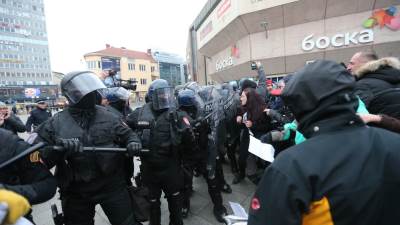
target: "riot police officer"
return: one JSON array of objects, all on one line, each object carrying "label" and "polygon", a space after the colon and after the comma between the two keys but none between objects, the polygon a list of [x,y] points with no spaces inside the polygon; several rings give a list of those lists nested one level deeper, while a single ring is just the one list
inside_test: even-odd
[{"label": "riot police officer", "polygon": [[[54,196],[56,189],[56,180],[50,172],[40,161],[38,152],[36,152],[4,168],[0,169],[0,189],[6,189],[17,193],[23,196],[28,200],[30,204],[37,204],[42,203],[50,199]],[[2,163],[22,153],[22,152],[30,147],[30,145],[11,132],[7,130],[0,128],[0,163]],[[28,216],[28,218],[32,219]]]},{"label": "riot police officer", "polygon": [[114,113],[118,116],[125,119],[125,117],[131,113],[132,113],[132,111],[129,106],[129,98],[131,94],[129,91],[122,87],[113,87],[108,89],[106,92],[106,97],[108,104],[106,107],[108,110]]},{"label": "riot police officer", "polygon": [[234,90],[235,88],[236,81],[225,84],[222,85],[222,94],[224,97],[223,107],[225,115],[224,123],[226,128],[226,136],[225,145],[227,149],[227,153],[230,163],[231,169],[233,174],[237,174],[239,172],[238,165],[236,157],[236,149],[239,144],[241,128],[239,124],[236,121],[236,116],[239,111],[241,107],[239,94]]},{"label": "riot police officer", "polygon": [[73,72],[66,75],[61,82],[61,89],[63,94],[69,100],[69,107],[56,115],[37,128],[38,139],[46,142],[51,145],[61,145],[66,150],[62,152],[51,149],[44,149],[41,154],[43,162],[50,168],[56,165],[56,175],[60,189],[60,196],[66,225],[94,224],[95,205],[100,204],[111,224],[116,225],[124,224],[135,225],[135,221],[130,198],[127,189],[126,174],[124,170],[125,154],[119,153],[89,153],[81,151],[83,146],[106,147],[127,147],[129,157],[139,153],[141,148],[140,141],[135,133],[116,116],[102,107],[96,105],[96,96],[97,90],[105,88],[104,84],[93,72]]},{"label": "riot police officer", "polygon": [[127,122],[133,130],[137,130],[140,136],[144,148],[149,149],[151,153],[141,156],[141,171],[144,184],[149,188],[150,202],[151,202],[150,221],[151,225],[161,225],[160,199],[162,190],[164,192],[168,202],[168,206],[170,214],[170,225],[183,225],[181,212],[182,202],[182,198],[181,191],[183,183],[182,173],[178,157],[178,149],[184,145],[192,145],[192,140],[190,136],[190,131],[191,127],[187,114],[176,110],[174,95],[174,89],[170,87],[167,80],[159,79],[152,82],[148,90],[149,102],[141,108],[128,116]]},{"label": "riot police officer", "polygon": [[[178,97],[178,101],[180,109],[188,113],[192,119],[194,125],[195,145],[183,146],[181,154],[184,173],[184,200],[182,212],[186,218],[190,208],[190,196],[192,187],[193,171],[196,170],[201,173],[207,182],[209,194],[214,205],[213,214],[219,222],[224,222],[223,218],[226,214],[226,210],[223,205],[223,201],[221,191],[223,185],[222,168],[221,164],[218,162],[212,162],[216,160],[215,154],[209,151],[215,150],[215,146],[213,140],[208,136],[212,133],[209,121],[205,120],[203,114],[203,104],[201,98],[195,94],[194,90],[186,89],[179,92]],[[215,164],[215,169],[210,168],[209,166]]]}]

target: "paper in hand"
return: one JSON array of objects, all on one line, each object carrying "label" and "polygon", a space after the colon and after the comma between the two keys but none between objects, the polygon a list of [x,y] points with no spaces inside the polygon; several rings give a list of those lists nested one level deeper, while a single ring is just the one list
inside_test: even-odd
[{"label": "paper in hand", "polygon": [[263,143],[259,140],[255,138],[251,132],[250,133],[250,137],[249,152],[264,160],[272,163],[274,160],[274,156],[275,150],[273,146],[272,145]]}]

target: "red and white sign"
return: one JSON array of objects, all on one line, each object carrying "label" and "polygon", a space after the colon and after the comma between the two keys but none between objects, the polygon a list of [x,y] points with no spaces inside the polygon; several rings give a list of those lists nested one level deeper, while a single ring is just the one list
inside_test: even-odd
[{"label": "red and white sign", "polygon": [[220,7],[218,8],[217,15],[219,19],[222,15],[224,15],[227,10],[231,7],[231,0],[224,0],[224,1]]}]

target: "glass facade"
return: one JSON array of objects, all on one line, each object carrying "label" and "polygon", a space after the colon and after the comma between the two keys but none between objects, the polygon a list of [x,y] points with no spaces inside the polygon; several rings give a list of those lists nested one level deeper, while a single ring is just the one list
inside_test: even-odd
[{"label": "glass facade", "polygon": [[174,64],[162,62],[159,62],[160,74],[160,78],[163,79],[167,80],[171,86],[174,86],[182,84],[181,78],[181,74],[183,73],[182,69],[183,69],[180,64]]},{"label": "glass facade", "polygon": [[1,0],[0,5],[0,87],[17,86],[38,86],[51,85],[52,79],[45,19],[43,0]]},{"label": "glass facade", "polygon": [[171,86],[174,86],[184,84],[187,80],[187,70],[186,65],[183,59],[178,55],[170,53],[158,51],[157,50],[155,51],[151,51],[152,53],[153,58],[158,62],[159,66],[160,78],[163,79],[167,80]]}]

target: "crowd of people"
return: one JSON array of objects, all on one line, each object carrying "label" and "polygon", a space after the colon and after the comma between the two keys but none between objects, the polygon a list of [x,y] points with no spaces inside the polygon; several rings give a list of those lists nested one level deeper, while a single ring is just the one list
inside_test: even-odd
[{"label": "crowd of people", "polygon": [[[17,137],[17,132],[34,132],[33,144],[43,142],[47,145],[4,169],[0,167],[0,202],[7,201],[11,207],[24,196],[27,200],[21,206],[43,202],[51,198],[58,186],[63,209],[63,222],[67,225],[94,224],[95,205],[100,205],[112,225],[139,224],[148,219],[151,225],[161,225],[160,199],[163,192],[167,200],[171,225],[182,225],[185,218],[189,216],[194,176],[202,176],[206,181],[216,220],[223,223],[227,214],[221,192],[232,193],[231,182],[234,186],[247,178],[259,187],[250,203],[248,224],[396,224],[400,216],[397,203],[400,198],[400,152],[400,61],[395,57],[379,58],[374,52],[357,52],[346,66],[329,60],[318,60],[274,83],[266,77],[263,65],[256,61],[257,82],[248,79],[204,87],[193,81],[173,88],[165,80],[159,79],[152,82],[147,93],[145,105],[132,109],[129,105],[130,91],[118,86],[108,87],[92,72],[75,72],[67,74],[62,80],[61,89],[69,104],[66,109],[52,116],[46,111],[46,102],[39,102],[25,125],[5,105],[0,103],[0,146],[0,163],[24,152],[30,145]],[[275,148],[275,160],[270,163],[248,152],[251,136]],[[134,194],[129,187],[133,185],[145,189],[148,206],[145,220],[137,215],[144,207],[137,207]],[[234,177],[233,181],[226,181],[222,164],[228,159]],[[134,177],[134,157],[140,157],[140,172]],[[5,208],[12,215],[24,215],[28,210]],[[18,216],[7,217],[7,222],[12,224]],[[54,176],[48,171],[56,167]],[[120,148],[127,148],[121,154]]]}]

